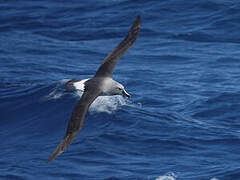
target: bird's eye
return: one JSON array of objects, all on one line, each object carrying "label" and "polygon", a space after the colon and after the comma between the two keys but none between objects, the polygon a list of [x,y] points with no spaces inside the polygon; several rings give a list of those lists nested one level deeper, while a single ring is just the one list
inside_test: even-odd
[{"label": "bird's eye", "polygon": [[117,89],[121,90],[123,89],[119,88]]}]

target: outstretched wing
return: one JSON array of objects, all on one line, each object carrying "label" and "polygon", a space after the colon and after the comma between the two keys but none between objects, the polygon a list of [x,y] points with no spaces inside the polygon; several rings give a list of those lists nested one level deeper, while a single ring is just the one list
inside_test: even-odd
[{"label": "outstretched wing", "polygon": [[123,41],[105,58],[95,75],[95,77],[105,76],[110,77],[111,77],[115,66],[118,61],[123,55],[134,43],[135,42],[140,30],[140,16],[137,16],[137,17],[127,35]]},{"label": "outstretched wing", "polygon": [[71,144],[73,140],[77,135],[82,128],[88,108],[91,104],[98,96],[100,93],[100,91],[96,89],[92,88],[90,89],[92,90],[86,90],[77,104],[76,104],[74,109],[72,113],[70,121],[68,125],[67,131],[63,139],[56,149],[52,154],[47,161],[48,162],[52,161],[52,160],[58,156]]}]

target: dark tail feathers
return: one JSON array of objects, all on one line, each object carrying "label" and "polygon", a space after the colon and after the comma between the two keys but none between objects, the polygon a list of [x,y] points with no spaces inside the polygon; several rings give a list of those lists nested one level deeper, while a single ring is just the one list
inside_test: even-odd
[{"label": "dark tail feathers", "polygon": [[75,90],[75,86],[74,88],[73,83],[77,82],[78,81],[80,80],[74,79],[67,81],[64,87],[66,88],[64,89],[71,91],[71,90]]}]

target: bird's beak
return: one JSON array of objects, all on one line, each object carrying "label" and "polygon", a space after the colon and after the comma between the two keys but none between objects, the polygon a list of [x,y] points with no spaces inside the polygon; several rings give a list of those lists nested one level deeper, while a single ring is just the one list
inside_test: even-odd
[{"label": "bird's beak", "polygon": [[131,96],[129,93],[128,94],[124,88],[122,91],[122,94],[128,97],[129,99]]}]

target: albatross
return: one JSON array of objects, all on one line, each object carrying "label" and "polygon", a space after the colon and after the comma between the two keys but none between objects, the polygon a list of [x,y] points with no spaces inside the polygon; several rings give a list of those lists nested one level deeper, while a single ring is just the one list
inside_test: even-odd
[{"label": "albatross", "polygon": [[89,79],[79,80],[71,80],[67,82],[65,87],[68,89],[73,89],[83,91],[83,94],[80,99],[75,106],[72,112],[65,136],[50,157],[48,158],[47,163],[51,161],[61,154],[73,141],[82,128],[84,123],[85,117],[89,107],[98,96],[126,95],[129,99],[131,95],[127,92],[122,84],[112,79],[112,75],[116,64],[123,55],[135,42],[140,30],[140,16],[137,17],[130,29],[127,35],[118,45],[112,52],[107,55],[107,56],[103,61],[93,78]]}]

